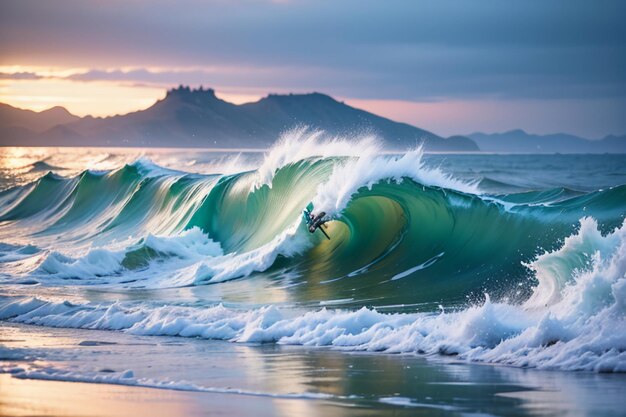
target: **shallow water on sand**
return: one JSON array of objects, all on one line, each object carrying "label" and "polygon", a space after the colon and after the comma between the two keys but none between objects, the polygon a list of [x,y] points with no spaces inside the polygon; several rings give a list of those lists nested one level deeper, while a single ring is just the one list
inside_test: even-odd
[{"label": "shallow water on sand", "polygon": [[[128,388],[100,388],[94,391],[80,387],[71,388],[49,400],[50,404],[30,403],[32,414],[51,409],[58,415],[91,414],[120,415],[167,415],[166,410],[192,415],[211,415],[221,412],[231,415],[332,416],[378,415],[383,416],[426,415],[509,415],[513,416],[562,415],[623,416],[621,393],[626,389],[626,380],[620,375],[537,371],[495,366],[460,363],[451,358],[338,352],[326,349],[260,344],[234,344],[226,342],[166,337],[155,338],[129,335],[124,333],[68,329],[52,329],[35,326],[4,324],[0,330],[2,345],[0,365],[11,371],[20,382],[2,381],[3,410],[19,410],[24,405],[23,390],[33,393],[57,390],[37,381],[29,382],[30,377],[48,380],[103,383],[123,386]],[[104,394],[108,399],[106,409],[94,414],[94,408]],[[83,393],[78,404],[62,402],[78,393]],[[128,406],[128,398],[141,398],[141,405]],[[161,388],[178,393],[162,393]]]}]

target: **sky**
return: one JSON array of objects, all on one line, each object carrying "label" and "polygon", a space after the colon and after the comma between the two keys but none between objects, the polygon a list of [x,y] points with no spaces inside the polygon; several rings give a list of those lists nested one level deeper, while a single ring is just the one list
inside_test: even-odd
[{"label": "sky", "polygon": [[619,0],[409,0],[405,1],[247,0],[0,0],[0,102],[39,111],[60,104],[77,115],[113,115],[146,108],[164,96],[167,89],[180,84],[215,88],[220,98],[236,103],[254,101],[270,93],[323,92],[352,105],[444,135],[502,131],[520,127],[534,133],[566,132],[593,138],[626,132],[626,2]]}]

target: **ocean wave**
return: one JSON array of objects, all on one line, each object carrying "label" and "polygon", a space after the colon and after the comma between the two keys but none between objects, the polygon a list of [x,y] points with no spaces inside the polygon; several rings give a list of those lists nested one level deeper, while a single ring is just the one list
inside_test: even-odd
[{"label": "ocean wave", "polygon": [[[477,183],[458,180],[439,168],[425,166],[421,150],[412,150],[400,155],[382,155],[374,139],[366,137],[356,147],[352,141],[325,138],[321,133],[301,130],[287,134],[264,158],[259,169],[228,175],[199,175],[162,168],[144,157],[120,168],[102,173],[87,171],[73,178],[47,174],[34,183],[0,193],[0,241],[10,245],[34,245],[40,250],[20,254],[0,248],[4,263],[0,268],[17,282],[37,281],[46,284],[98,285],[157,288],[216,283],[287,268],[298,275],[301,291],[293,294],[295,301],[325,301],[311,298],[314,286],[322,286],[329,298],[362,300],[377,297],[382,304],[461,303],[481,298],[486,291],[497,299],[508,298],[522,301],[531,295],[534,277],[525,266],[542,250],[553,251],[562,239],[575,231],[579,218],[592,216],[603,234],[622,223],[626,185],[584,194],[563,189],[503,195],[482,194]],[[330,240],[308,233],[302,219],[302,209],[312,202],[315,211],[327,211]],[[208,240],[221,248],[207,256],[163,256],[178,251],[176,241],[187,233],[186,243],[203,247]],[[154,242],[160,238],[165,246],[156,251],[144,242]],[[22,261],[32,254],[31,262]]]},{"label": "ocean wave", "polygon": [[223,256],[220,246],[195,227],[171,236],[161,236],[149,235],[121,250],[115,251],[104,249],[91,249],[84,256],[73,258],[54,251],[46,254],[29,274],[48,284],[57,284],[69,280],[78,280],[82,286],[94,284],[107,285],[119,283],[146,285],[143,281],[152,277],[150,284],[154,287],[188,285],[192,283],[179,278],[178,275],[155,279],[154,274],[145,274],[145,270],[152,264],[158,264],[157,268],[169,267],[173,271],[179,271],[209,259]]},{"label": "ocean wave", "polygon": [[[271,342],[391,353],[448,354],[467,360],[541,368],[625,372],[626,237],[624,227],[626,184],[586,193],[565,188],[487,195],[477,180],[467,182],[426,164],[419,148],[396,155],[383,154],[372,136],[356,142],[302,129],[287,133],[275,147],[259,159],[257,169],[249,169],[250,160],[219,159],[229,172],[220,174],[196,174],[163,168],[144,157],[115,169],[63,177],[49,172],[34,182],[0,191],[0,280],[11,288],[0,301],[0,319],[49,326],[120,330],[138,334],[189,336],[244,342]],[[69,293],[84,285],[95,286],[101,293],[125,294],[121,303],[57,299],[56,287],[72,287]],[[329,239],[308,232],[301,211],[311,203],[315,212],[326,211]],[[165,292],[181,294],[189,286],[199,294],[211,293],[210,302],[158,298]],[[233,304],[214,304],[228,291]],[[37,283],[37,298],[16,297],[33,289]]]},{"label": "ocean wave", "polygon": [[[626,372],[626,224],[604,236],[600,235],[592,219],[584,219],[578,233],[568,238],[561,248],[538,257],[531,265],[539,281],[531,298],[524,304],[491,301],[488,295],[483,303],[460,310],[434,313],[383,313],[364,307],[355,311],[326,309],[307,311],[269,306],[248,310],[230,308],[220,305],[210,307],[158,306],[118,302],[106,305],[78,304],[29,298],[3,298],[0,304],[0,319],[47,326],[126,331],[138,335],[197,337],[235,342],[254,342],[333,347],[340,350],[378,352],[453,355],[463,360],[547,369],[580,370],[599,372]],[[559,283],[558,298],[554,293],[554,283]],[[560,280],[566,268],[567,283]],[[580,263],[584,257],[590,261]],[[551,268],[547,264],[561,266]]]}]

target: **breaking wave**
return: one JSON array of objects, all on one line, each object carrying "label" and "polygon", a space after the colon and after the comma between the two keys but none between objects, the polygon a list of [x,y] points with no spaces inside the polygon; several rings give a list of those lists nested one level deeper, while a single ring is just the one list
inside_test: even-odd
[{"label": "breaking wave", "polygon": [[[471,360],[531,367],[626,372],[626,233],[624,223],[626,185],[583,194],[560,189],[497,195],[483,193],[478,182],[462,181],[435,167],[427,167],[419,149],[399,155],[385,155],[372,137],[353,143],[301,130],[284,137],[264,158],[257,169],[225,174],[201,175],[161,168],[145,158],[111,171],[86,171],[72,178],[48,173],[34,182],[0,192],[0,279],[7,285],[88,286],[127,292],[228,284],[238,297],[233,304],[215,298],[199,306],[173,300],[108,302],[81,301],[5,296],[0,303],[0,319],[40,325],[128,331],[139,334],[191,336],[246,342],[276,342],[394,353],[448,354]],[[309,203],[328,214],[330,240],[308,232],[302,220],[302,211]],[[281,291],[282,303],[266,303],[263,292]]]}]

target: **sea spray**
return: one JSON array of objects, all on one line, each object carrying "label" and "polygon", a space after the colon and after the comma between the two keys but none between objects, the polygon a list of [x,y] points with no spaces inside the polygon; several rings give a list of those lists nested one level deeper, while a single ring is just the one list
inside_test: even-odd
[{"label": "sea spray", "polygon": [[[597,251],[587,269],[576,270],[569,285],[560,288],[561,298],[557,303],[540,308],[532,304],[518,305],[492,302],[487,295],[484,303],[457,311],[433,313],[387,314],[365,308],[354,311],[322,309],[306,312],[269,306],[251,310],[232,309],[221,305],[205,308],[171,306],[155,307],[145,304],[116,303],[109,305],[75,304],[42,300],[5,297],[0,303],[0,318],[16,322],[57,327],[73,327],[91,329],[121,330],[140,335],[164,335],[229,340],[233,342],[271,342],[312,346],[328,346],[345,350],[454,355],[467,360],[547,369],[584,370],[600,372],[626,372],[626,245],[626,224],[594,243],[607,246],[603,252]],[[584,226],[569,242],[577,238],[590,239]],[[573,256],[561,248],[551,254],[555,256]],[[538,275],[539,282],[555,277]],[[546,288],[540,285],[534,291],[541,292]]]},{"label": "sea spray", "polygon": [[[63,171],[64,176],[50,173],[0,193],[0,281],[3,285],[0,313],[1,319],[49,326],[115,330],[147,335],[169,335],[249,342],[328,346],[338,349],[453,356],[465,360],[564,370],[624,371],[624,311],[625,307],[624,212],[626,186],[620,185],[590,192],[556,189],[491,195],[474,179],[463,179],[427,162],[419,149],[396,155],[384,154],[371,135],[355,142],[301,129],[286,134],[277,146],[264,155],[256,155],[257,169],[250,169],[253,158],[219,158],[215,170],[208,168],[206,175],[163,167],[144,157],[132,162],[111,156],[98,163],[118,166],[104,171]],[[312,202],[316,211],[327,211],[330,240],[308,232],[301,218],[302,209]],[[206,166],[196,155],[192,167]]]}]

